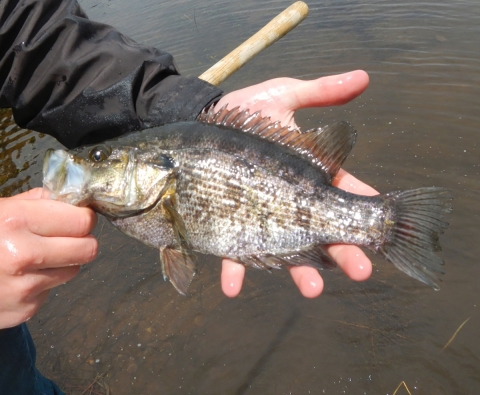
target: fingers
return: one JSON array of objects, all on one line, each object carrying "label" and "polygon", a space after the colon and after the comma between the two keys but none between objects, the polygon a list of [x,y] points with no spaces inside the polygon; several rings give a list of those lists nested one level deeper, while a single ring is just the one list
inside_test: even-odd
[{"label": "fingers", "polygon": [[[30,249],[32,256],[26,259],[33,263],[29,266],[34,270],[43,269],[56,268],[64,266],[81,265],[91,262],[96,257],[98,250],[98,242],[93,236],[89,235],[81,238],[58,237],[42,238],[39,237],[31,244]],[[25,250],[19,249],[20,252]]]},{"label": "fingers", "polygon": [[[372,266],[371,262],[361,249],[355,246],[349,245],[330,245],[327,249],[330,256],[351,279],[355,281],[363,281],[369,278],[372,271]],[[304,266],[289,266],[288,268],[294,282],[303,296],[309,298],[314,298],[319,296],[322,292],[324,288],[324,283],[319,273],[315,268]],[[236,297],[240,293],[245,273],[245,266],[226,259],[223,259],[222,264],[221,284],[224,294],[229,297]]]},{"label": "fingers", "polygon": [[221,283],[224,294],[229,297],[236,297],[240,293],[242,286],[245,273],[245,267],[241,264],[235,262],[228,259],[223,259],[222,262]]},{"label": "fingers", "polygon": [[378,191],[366,184],[362,182],[344,170],[340,169],[332,183],[335,186],[348,192],[360,195],[370,196],[377,195]]},{"label": "fingers", "polygon": [[31,319],[45,301],[49,293],[49,289],[27,301],[11,305],[5,300],[2,301],[2,305],[0,307],[0,329],[11,328]]},{"label": "fingers", "polygon": [[289,266],[288,268],[294,282],[299,289],[301,293],[304,297],[310,298],[314,298],[319,296],[322,292],[324,287],[324,282],[317,270],[311,267],[303,266]]},{"label": "fingers", "polygon": [[[89,208],[84,207],[82,208],[59,202],[48,200],[38,200],[38,207],[34,208],[30,206],[28,214],[33,214],[33,210],[40,210],[36,215],[32,215],[29,225],[30,230],[34,233],[41,236],[46,236],[83,237],[90,233],[95,227],[97,222],[97,218],[94,212]],[[62,221],[62,218],[69,218],[69,221]],[[52,218],[57,219],[52,221]]]},{"label": "fingers", "polygon": [[296,126],[293,119],[295,110],[302,108],[340,105],[346,103],[360,95],[368,86],[369,82],[368,74],[360,69],[348,73],[320,78],[315,80],[306,81],[290,78],[278,78],[226,94],[216,105],[216,110],[228,104],[229,108],[238,106],[242,109],[248,109],[252,111],[262,111],[262,116],[269,116],[275,121],[279,121],[284,125]]},{"label": "fingers", "polygon": [[51,200],[43,199],[34,200],[32,196],[36,196],[39,192],[35,190],[25,199],[9,198],[3,206],[0,219],[4,227],[11,232],[15,232],[21,229],[27,229],[36,235],[48,237],[60,236],[69,237],[83,237],[90,233],[96,225],[97,219],[95,213],[89,208],[82,208]]},{"label": "fingers", "polygon": [[350,72],[337,75],[324,77],[310,81],[299,81],[293,85],[293,90],[289,96],[291,101],[289,105],[291,110],[296,110],[302,108],[313,107],[334,106],[344,104],[359,96],[368,86],[369,82],[369,76],[364,70],[357,70]]},{"label": "fingers", "polygon": [[[361,249],[355,246],[349,245],[331,245],[327,247],[327,252],[340,267],[352,280],[359,281],[364,281],[370,277],[372,270],[372,266],[370,261]],[[322,293],[324,286],[323,280],[317,270],[311,267],[300,266],[298,267],[289,267],[290,273],[295,283],[304,297],[311,298],[317,297]]]},{"label": "fingers", "polygon": [[[314,298],[320,295],[323,289],[323,280],[316,269],[309,267],[289,267],[290,274],[303,296],[310,298]],[[245,273],[245,267],[241,264],[232,261],[228,259],[223,259],[222,264],[221,283],[224,294],[229,297],[236,297],[240,293]]]},{"label": "fingers", "polygon": [[34,235],[28,236],[19,235],[5,238],[6,248],[0,249],[3,259],[0,266],[0,275],[16,276],[37,271],[39,270],[80,265],[90,262],[96,257],[98,249],[98,242],[93,236],[89,235],[81,238],[59,237],[42,237]]},{"label": "fingers", "polygon": [[45,198],[47,197],[45,195],[49,192],[41,188],[35,188],[24,192],[10,197],[10,199],[17,199],[19,200],[24,199],[29,200]]},{"label": "fingers", "polygon": [[17,292],[20,295],[25,295],[24,299],[27,301],[30,299],[29,295],[39,295],[45,291],[66,283],[74,278],[78,273],[80,269],[80,266],[67,266],[69,267],[64,267],[52,269],[46,269],[37,271],[33,273],[29,273],[21,277],[18,285],[19,289]]},{"label": "fingers", "polygon": [[336,245],[329,245],[327,248],[327,252],[332,258],[351,279],[357,281],[364,281],[370,277],[372,270],[372,263],[361,249],[352,245],[342,245],[338,244]]},{"label": "fingers", "polygon": [[96,217],[92,210],[85,208],[79,208],[63,203],[40,198],[45,195],[43,189],[35,189],[11,198],[0,199],[0,287],[0,329],[16,325],[31,317],[43,302],[50,289],[68,281],[78,273],[79,265],[89,262],[97,255],[98,243],[90,233],[96,223]]},{"label": "fingers", "polygon": [[7,283],[0,282],[0,294],[2,302],[0,305],[0,328],[6,328],[15,326],[30,319],[38,310],[44,302],[48,294],[50,289],[65,283],[69,281],[77,275],[79,270],[79,266],[72,266],[62,268],[41,270],[34,273],[29,273],[9,279]]}]

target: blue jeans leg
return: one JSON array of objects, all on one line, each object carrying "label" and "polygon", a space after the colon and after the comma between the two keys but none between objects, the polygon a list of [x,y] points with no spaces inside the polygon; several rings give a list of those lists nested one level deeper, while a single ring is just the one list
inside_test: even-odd
[{"label": "blue jeans leg", "polygon": [[65,395],[60,390],[55,383],[42,376],[35,366],[36,356],[36,352],[34,344],[26,324],[21,325],[11,328],[0,330],[0,394],[11,395]]}]

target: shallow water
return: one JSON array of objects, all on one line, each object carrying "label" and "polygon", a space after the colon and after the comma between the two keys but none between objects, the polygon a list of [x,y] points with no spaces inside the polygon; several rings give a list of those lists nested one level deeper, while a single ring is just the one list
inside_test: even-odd
[{"label": "shallow water", "polygon": [[[105,393],[106,384],[113,394],[393,394],[402,381],[406,382],[396,394],[444,394],[480,394],[480,345],[478,341],[480,291],[479,230],[480,157],[476,143],[479,139],[480,5],[477,1],[421,2],[372,1],[368,3],[353,1],[309,1],[310,15],[298,28],[268,49],[221,86],[228,91],[280,76],[310,78],[364,68],[371,77],[370,87],[360,98],[343,107],[299,111],[298,122],[304,129],[343,118],[358,127],[358,141],[344,168],[382,192],[431,185],[451,188],[455,198],[451,226],[441,240],[447,272],[437,293],[377,258],[371,280],[355,284],[337,271],[325,273],[325,292],[319,299],[307,300],[300,296],[285,270],[271,274],[250,270],[240,297],[231,300],[222,295],[219,284],[220,260],[203,256],[188,299],[180,296],[159,274],[158,253],[117,232],[102,219],[95,232],[101,244],[98,260],[85,267],[76,279],[52,292],[48,302],[29,324],[38,348],[38,367],[71,394],[80,394],[100,375],[94,391]],[[109,23],[137,40],[173,53],[183,74],[199,75],[291,3],[284,1],[247,2],[215,1],[142,2],[83,0],[81,4],[92,19]],[[41,184],[41,161],[45,148],[60,146],[53,139],[13,127],[9,113],[4,113],[0,129],[3,196]],[[446,349],[442,349],[463,322],[470,318]]]}]

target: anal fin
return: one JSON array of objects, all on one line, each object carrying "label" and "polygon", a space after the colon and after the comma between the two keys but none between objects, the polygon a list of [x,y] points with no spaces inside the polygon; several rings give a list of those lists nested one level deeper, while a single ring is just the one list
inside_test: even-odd
[{"label": "anal fin", "polygon": [[265,270],[278,269],[285,265],[290,266],[309,266],[319,270],[330,269],[336,266],[335,262],[322,250],[320,246],[315,246],[306,250],[294,251],[287,254],[276,255],[272,254],[253,256],[245,256],[233,259],[234,260],[247,266]]}]

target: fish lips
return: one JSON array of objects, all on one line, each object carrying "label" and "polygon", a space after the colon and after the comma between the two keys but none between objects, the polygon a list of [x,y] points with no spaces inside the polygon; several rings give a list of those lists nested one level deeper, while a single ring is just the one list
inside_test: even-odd
[{"label": "fish lips", "polygon": [[90,171],[89,167],[81,164],[70,154],[64,150],[58,150],[48,149],[45,155],[43,166],[43,185],[50,193],[50,198],[56,200],[79,206],[84,206],[88,204],[88,197],[85,192],[86,190],[85,186],[90,176]]}]

